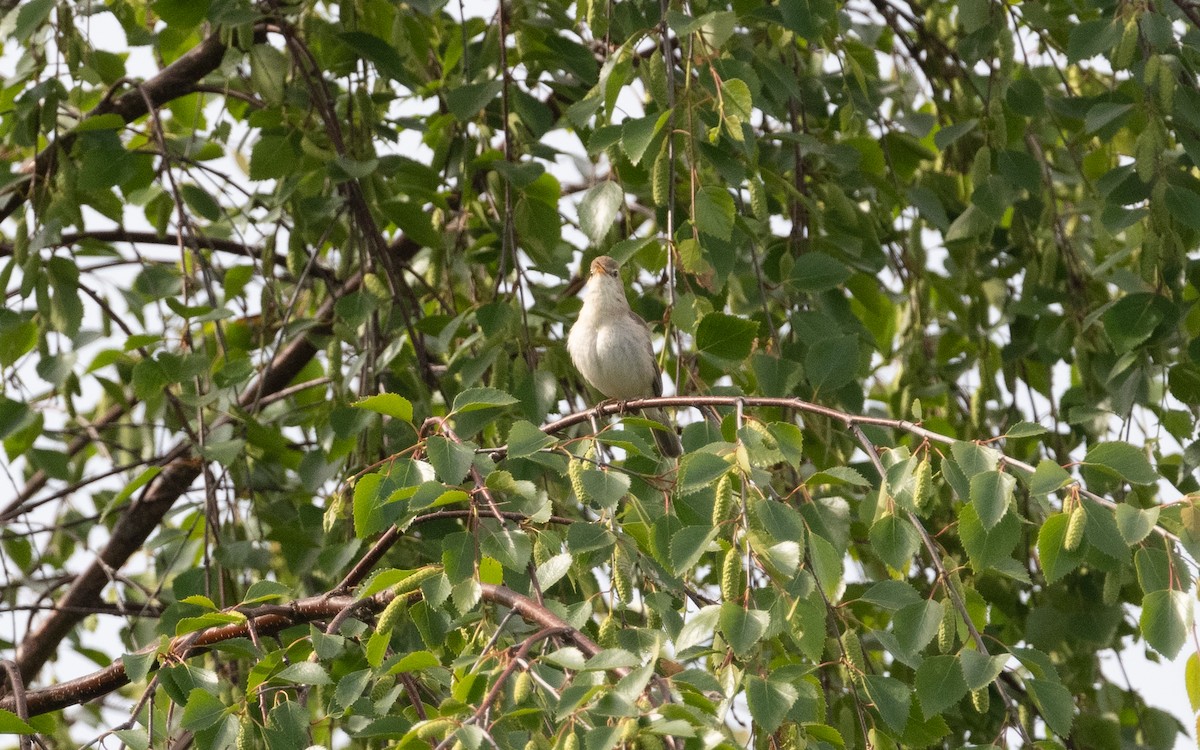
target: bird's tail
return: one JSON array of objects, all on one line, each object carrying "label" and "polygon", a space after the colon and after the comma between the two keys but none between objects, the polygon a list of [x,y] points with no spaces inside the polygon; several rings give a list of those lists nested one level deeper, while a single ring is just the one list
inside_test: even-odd
[{"label": "bird's tail", "polygon": [[676,458],[682,454],[682,445],[673,428],[673,423],[661,409],[654,409],[644,412],[645,417],[665,425],[667,429],[653,429],[652,433],[660,451],[665,457]]}]

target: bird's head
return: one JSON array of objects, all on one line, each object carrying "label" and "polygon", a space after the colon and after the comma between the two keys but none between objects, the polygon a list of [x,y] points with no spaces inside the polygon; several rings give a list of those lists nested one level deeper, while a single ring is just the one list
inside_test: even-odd
[{"label": "bird's head", "polygon": [[602,276],[614,279],[619,279],[620,267],[618,263],[612,258],[608,256],[599,256],[593,260],[590,266],[590,270],[593,277],[598,276]]}]

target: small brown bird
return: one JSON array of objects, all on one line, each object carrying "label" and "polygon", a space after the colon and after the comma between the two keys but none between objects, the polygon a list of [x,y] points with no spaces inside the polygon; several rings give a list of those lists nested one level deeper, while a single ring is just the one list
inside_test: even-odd
[{"label": "small brown bird", "polygon": [[[661,375],[652,347],[649,327],[629,306],[620,276],[618,263],[611,257],[599,256],[590,265],[591,274],[583,295],[583,304],[576,322],[569,332],[567,345],[573,363],[589,384],[606,397],[622,401],[662,395]],[[678,457],[683,451],[675,432],[656,429],[652,432],[660,451],[668,457]],[[671,423],[660,409],[649,409],[642,412],[646,417],[669,427]]]}]

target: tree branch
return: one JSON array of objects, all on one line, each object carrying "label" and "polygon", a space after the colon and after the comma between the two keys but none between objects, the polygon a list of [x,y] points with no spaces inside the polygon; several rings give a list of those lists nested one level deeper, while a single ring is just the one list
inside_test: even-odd
[{"label": "tree branch", "polygon": [[[115,525],[108,543],[93,562],[77,577],[57,606],[61,608],[43,621],[36,630],[27,635],[18,647],[16,660],[25,679],[30,681],[56,650],[59,644],[83,617],[79,610],[101,604],[100,594],[113,571],[120,569],[132,554],[138,551],[172,506],[189,488],[202,471],[204,461],[195,455],[189,442],[179,442],[167,455],[169,460],[136,502],[130,504]],[[317,325],[284,347],[240,400],[240,407],[252,412],[258,408],[262,397],[286,388],[318,351],[311,337],[331,331],[334,306],[340,296],[357,288],[362,276],[357,274],[326,299],[314,316]],[[229,415],[211,421],[209,432],[234,420]]]}]

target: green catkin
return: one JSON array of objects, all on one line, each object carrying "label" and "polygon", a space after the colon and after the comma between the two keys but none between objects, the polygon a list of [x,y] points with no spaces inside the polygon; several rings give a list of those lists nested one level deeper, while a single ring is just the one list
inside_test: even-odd
[{"label": "green catkin", "polygon": [[986,686],[971,692],[971,701],[973,706],[978,713],[983,714],[987,713],[989,706],[989,691]]},{"label": "green catkin", "polygon": [[765,187],[762,181],[756,178],[752,178],[748,180],[751,208],[755,217],[762,221],[769,219],[769,207]]},{"label": "green catkin", "polygon": [[651,196],[656,206],[666,207],[670,198],[670,188],[671,155],[665,138],[652,167],[651,178]]},{"label": "green catkin", "polygon": [[1115,571],[1111,571],[1105,574],[1102,596],[1102,602],[1108,606],[1112,606],[1116,604],[1119,598],[1122,583],[1120,573]]},{"label": "green catkin", "polygon": [[623,547],[617,545],[614,550],[612,561],[612,573],[613,587],[621,601],[628,603],[633,602],[633,586],[631,570],[632,563]]},{"label": "green catkin", "polygon": [[855,631],[848,629],[843,634],[841,640],[843,650],[854,681],[861,683],[866,673],[865,660],[860,641]]},{"label": "green catkin", "polygon": [[530,695],[532,691],[532,676],[526,671],[522,670],[516,676],[513,683],[512,696],[514,705],[519,705],[525,701]]},{"label": "green catkin", "polygon": [[1081,504],[1076,504],[1070,513],[1064,538],[1064,548],[1068,551],[1073,551],[1078,548],[1083,538],[1087,520],[1086,512]]},{"label": "green catkin", "polygon": [[719,481],[716,488],[716,492],[712,515],[712,524],[716,526],[721,524],[727,520],[733,507],[733,499],[732,482],[729,474],[725,474]]},{"label": "green catkin", "polygon": [[743,571],[741,554],[738,548],[735,546],[726,551],[721,568],[720,585],[723,601],[735,601],[741,598],[743,587]]},{"label": "green catkin", "polygon": [[914,476],[914,487],[912,495],[913,505],[918,512],[922,511],[929,501],[932,491],[932,470],[928,457],[919,463]]},{"label": "green catkin", "polygon": [[620,627],[620,623],[617,618],[610,614],[601,622],[599,629],[597,638],[598,642],[602,647],[609,648],[616,645],[616,637]]},{"label": "green catkin", "polygon": [[952,653],[955,645],[957,626],[957,614],[950,600],[946,599],[942,601],[943,615],[939,627],[937,636],[939,651],[944,654]]},{"label": "green catkin", "polygon": [[583,504],[587,504],[588,498],[583,482],[583,472],[585,465],[585,460],[577,459],[572,457],[568,463],[568,476],[572,489],[575,494],[577,499]]}]

